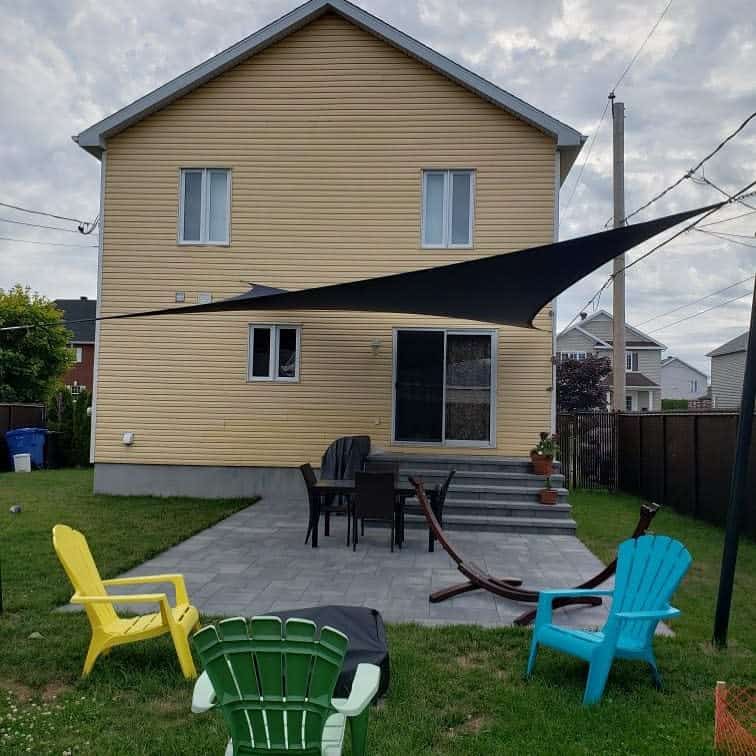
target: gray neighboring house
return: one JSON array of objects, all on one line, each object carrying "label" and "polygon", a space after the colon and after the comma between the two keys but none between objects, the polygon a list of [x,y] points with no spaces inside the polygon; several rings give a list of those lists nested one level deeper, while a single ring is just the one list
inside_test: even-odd
[{"label": "gray neighboring house", "polygon": [[[661,353],[667,346],[626,323],[625,335],[626,345],[626,389],[625,406],[627,411],[652,411],[661,409]],[[599,310],[558,334],[556,341],[556,355],[558,359],[584,359],[588,354],[606,357],[612,362],[613,326],[612,316],[604,310]],[[609,375],[607,389],[607,404],[611,403],[612,374]]]},{"label": "gray neighboring house", "polygon": [[706,355],[711,358],[711,389],[713,406],[717,409],[730,408],[736,409],[740,406],[749,332],[745,332],[715,349]]},{"label": "gray neighboring house", "polygon": [[661,362],[661,371],[662,399],[675,399],[696,400],[705,396],[708,388],[708,375],[677,357],[669,356]]}]

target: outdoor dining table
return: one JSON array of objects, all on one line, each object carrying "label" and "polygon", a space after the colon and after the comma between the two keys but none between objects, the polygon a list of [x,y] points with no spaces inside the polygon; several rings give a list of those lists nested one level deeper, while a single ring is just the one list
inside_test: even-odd
[{"label": "outdoor dining table", "polygon": [[[404,540],[404,507],[406,499],[416,494],[413,487],[407,483],[396,483],[394,487],[395,499],[395,515],[397,544],[401,546]],[[350,496],[354,494],[356,490],[355,479],[320,479],[314,486],[315,492],[324,495],[328,494]],[[318,547],[318,530],[320,514],[319,508],[316,512],[311,542],[314,549]]]}]

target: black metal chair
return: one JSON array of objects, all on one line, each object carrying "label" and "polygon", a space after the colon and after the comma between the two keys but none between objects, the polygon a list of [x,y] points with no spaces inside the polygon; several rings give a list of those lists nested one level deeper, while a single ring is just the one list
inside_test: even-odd
[{"label": "black metal chair", "polygon": [[[372,473],[389,473],[393,475],[395,484],[399,482],[400,470],[399,462],[372,461],[368,458],[366,462],[366,471]],[[363,518],[361,522],[361,535],[365,536],[365,519]]]},{"label": "black metal chair", "polygon": [[314,487],[317,482],[317,478],[313,469],[308,462],[299,467],[307,488],[309,511],[309,521],[305,544],[307,544],[315,526],[318,512],[324,515],[324,536],[330,536],[330,514],[346,514],[347,524],[347,546],[350,541],[350,521],[348,505],[332,497],[327,497],[317,492]]},{"label": "black metal chair", "polygon": [[355,477],[355,493],[352,505],[352,540],[353,550],[357,550],[358,532],[357,523],[359,519],[375,521],[388,522],[390,527],[390,544],[392,553],[394,549],[396,516],[395,485],[395,478],[392,472],[356,472]]},{"label": "black metal chair", "polygon": [[[431,496],[430,502],[431,508],[440,526],[443,527],[443,511],[446,498],[450,484],[457,470],[452,469],[443,483],[437,485]],[[432,529],[429,526],[428,535],[428,551],[433,553],[436,539]]]}]

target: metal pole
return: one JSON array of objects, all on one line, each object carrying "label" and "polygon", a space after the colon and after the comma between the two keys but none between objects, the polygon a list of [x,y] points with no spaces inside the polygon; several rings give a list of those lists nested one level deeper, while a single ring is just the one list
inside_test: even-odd
[{"label": "metal pole", "polygon": [[752,438],[756,392],[756,315],[756,283],[755,281],[747,350],[735,455],[727,516],[725,537],[715,618],[713,643],[721,648],[726,646],[739,538],[746,509],[748,463]]},{"label": "metal pole", "polygon": [[[614,258],[613,264],[613,411],[625,411],[625,367],[626,363],[625,350],[625,253]],[[614,92],[609,95],[612,105],[613,131],[613,209],[614,229],[625,225],[624,178],[624,102],[614,102]]]}]

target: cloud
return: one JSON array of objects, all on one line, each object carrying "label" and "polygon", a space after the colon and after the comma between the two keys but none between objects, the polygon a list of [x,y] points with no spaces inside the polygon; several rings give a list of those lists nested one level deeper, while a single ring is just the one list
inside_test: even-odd
[{"label": "cloud", "polygon": [[[291,1],[142,0],[138,3],[73,0],[50,3],[22,3],[0,0],[0,113],[0,200],[86,219],[96,216],[99,199],[99,163],[74,145],[70,136],[212,55],[293,8]],[[366,9],[547,112],[594,137],[606,97],[665,5],[663,0],[603,3],[586,0],[478,0],[464,4],[449,0],[363,0]],[[631,211],[688,170],[756,108],[756,18],[750,0],[715,3],[693,0],[675,3],[616,92],[626,104],[626,205]],[[628,318],[639,323],[754,273],[756,249],[692,232],[628,271]],[[42,242],[82,243],[82,249],[0,241],[0,288],[21,281],[50,296],[96,295],[96,250],[87,246],[95,239],[0,223],[0,234]],[[573,196],[585,149],[562,191],[561,236],[567,238],[600,230],[611,213],[611,121],[607,117]],[[655,334],[676,354],[700,367],[709,367],[704,353],[747,328],[748,298]],[[706,166],[706,176],[730,192],[756,178],[756,122]],[[637,218],[641,219],[717,200],[715,190],[688,181]],[[586,278],[559,297],[559,323],[566,324],[606,277],[606,269]],[[645,325],[651,331],[748,289],[744,286]],[[756,214],[713,229],[754,235]],[[33,222],[35,217],[0,208],[0,217]],[[600,304],[611,307],[610,288]]]}]

